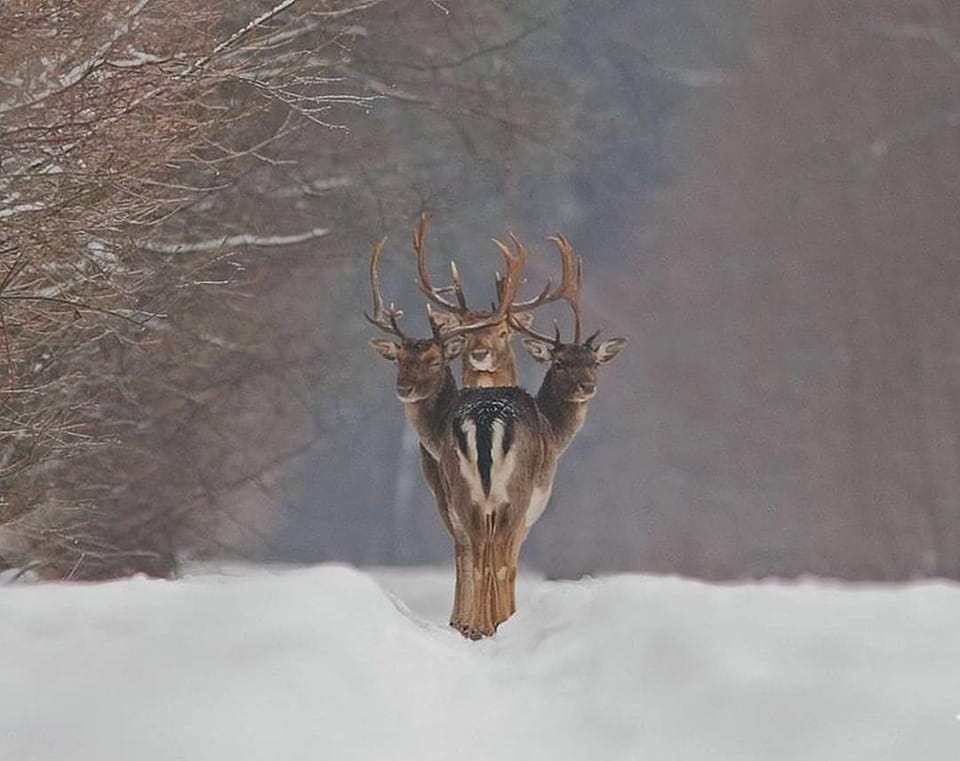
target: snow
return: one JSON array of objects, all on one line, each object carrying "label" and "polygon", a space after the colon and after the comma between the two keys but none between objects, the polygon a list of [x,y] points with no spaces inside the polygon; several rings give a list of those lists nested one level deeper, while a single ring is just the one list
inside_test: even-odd
[{"label": "snow", "polygon": [[24,212],[37,211],[45,209],[45,205],[39,202],[32,202],[28,203],[23,203],[0,208],[0,218],[8,218]]},{"label": "snow", "polygon": [[343,565],[296,569],[203,571],[172,582],[138,578],[96,585],[10,584],[0,587],[0,759],[93,761],[442,760],[757,760],[960,759],[960,586],[942,582],[883,587],[816,582],[709,585],[680,579],[627,575],[574,582],[521,578],[517,614],[490,640],[473,644],[447,628],[453,573],[447,569],[361,571]]}]

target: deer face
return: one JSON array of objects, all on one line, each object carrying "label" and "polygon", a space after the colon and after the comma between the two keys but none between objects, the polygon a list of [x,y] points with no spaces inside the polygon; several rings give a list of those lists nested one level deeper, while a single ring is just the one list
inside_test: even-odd
[{"label": "deer face", "polygon": [[[495,373],[505,368],[513,366],[512,339],[516,332],[506,319],[492,326],[475,331],[466,335],[466,344],[463,354],[463,360],[476,372]],[[431,314],[432,321],[442,330],[468,326],[490,319],[490,312],[471,312],[460,314],[445,312],[435,312]],[[526,327],[532,325],[533,315],[527,311],[511,315],[511,319]]]},{"label": "deer face", "polygon": [[522,344],[530,356],[539,362],[551,365],[548,374],[552,375],[552,384],[558,398],[564,401],[576,403],[585,403],[591,400],[595,394],[598,368],[616,357],[628,342],[626,338],[611,338],[594,347],[589,341],[584,344],[551,344],[535,338],[524,338]]},{"label": "deer face", "polygon": [[442,342],[432,339],[405,339],[400,343],[385,339],[375,338],[370,341],[371,346],[383,357],[397,364],[396,393],[401,402],[410,403],[421,401],[436,394],[445,382],[448,363],[463,352],[466,342],[463,336],[455,336]]}]

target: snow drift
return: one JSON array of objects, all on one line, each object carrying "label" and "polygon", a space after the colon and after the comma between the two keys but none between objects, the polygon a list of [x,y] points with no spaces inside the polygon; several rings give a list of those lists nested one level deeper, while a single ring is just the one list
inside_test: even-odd
[{"label": "snow drift", "polygon": [[668,578],[622,576],[568,583],[521,579],[518,612],[491,641],[468,642],[445,626],[453,586],[451,570],[365,573],[347,567],[324,566],[310,569],[202,574],[174,582],[137,579],[94,585],[10,585],[0,588],[0,760],[53,761],[429,760],[736,759],[846,761],[860,758],[954,760],[960,756],[960,587],[945,582],[883,588],[817,583],[714,586]]}]

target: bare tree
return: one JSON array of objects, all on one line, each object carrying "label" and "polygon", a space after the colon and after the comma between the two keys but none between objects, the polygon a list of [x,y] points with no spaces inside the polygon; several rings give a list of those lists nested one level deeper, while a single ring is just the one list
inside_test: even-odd
[{"label": "bare tree", "polygon": [[377,2],[300,2],[191,4],[180,0],[86,0],[82,2],[6,3],[0,10],[0,353],[4,377],[0,399],[0,555],[13,562],[33,561],[53,576],[88,577],[134,570],[168,573],[172,567],[177,529],[202,488],[188,476],[166,493],[132,498],[131,485],[160,481],[169,452],[154,448],[164,438],[159,433],[239,372],[237,358],[247,348],[218,334],[211,313],[232,312],[259,286],[249,251],[294,246],[322,238],[328,230],[315,222],[293,231],[279,218],[277,229],[226,229],[210,210],[231,202],[238,186],[261,166],[276,167],[276,152],[311,129],[329,133],[336,122],[332,108],[368,105],[335,71],[356,31],[352,18]]}]

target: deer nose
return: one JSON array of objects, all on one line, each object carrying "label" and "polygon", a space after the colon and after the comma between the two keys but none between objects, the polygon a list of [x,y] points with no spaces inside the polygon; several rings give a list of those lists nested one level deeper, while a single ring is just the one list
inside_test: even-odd
[{"label": "deer nose", "polygon": [[397,384],[396,389],[397,397],[404,398],[411,396],[414,390],[414,385],[401,385]]},{"label": "deer nose", "polygon": [[471,358],[479,362],[485,360],[490,354],[489,350],[485,349],[475,349],[471,351]]},{"label": "deer nose", "polygon": [[579,382],[578,387],[580,392],[586,395],[591,395],[595,393],[596,389],[596,382]]}]

